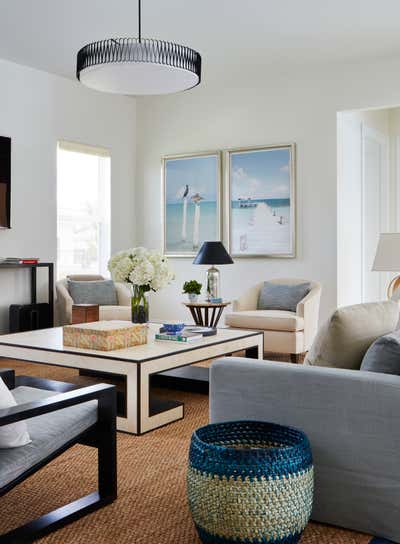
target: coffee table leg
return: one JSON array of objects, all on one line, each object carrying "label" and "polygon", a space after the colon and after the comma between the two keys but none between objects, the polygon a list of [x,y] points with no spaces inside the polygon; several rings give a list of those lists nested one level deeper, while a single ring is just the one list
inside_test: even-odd
[{"label": "coffee table leg", "polygon": [[258,344],[255,346],[250,347],[245,350],[245,355],[247,358],[262,359],[263,359],[264,353],[264,340],[263,336],[260,336],[258,340]]},{"label": "coffee table leg", "polygon": [[138,382],[139,384],[136,365],[132,365],[132,369],[126,374],[126,417],[117,416],[117,430],[133,434],[139,434],[140,428],[139,422],[140,412],[138,406]]},{"label": "coffee table leg", "polygon": [[150,373],[142,366],[138,365],[138,375],[140,382],[139,409],[139,427],[136,434],[142,434],[184,418],[184,407],[182,402],[166,399],[159,398],[152,393],[150,386]]}]

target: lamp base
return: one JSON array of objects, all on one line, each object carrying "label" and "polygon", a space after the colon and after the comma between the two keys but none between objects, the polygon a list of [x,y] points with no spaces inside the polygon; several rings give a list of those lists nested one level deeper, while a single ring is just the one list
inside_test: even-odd
[{"label": "lamp base", "polygon": [[399,275],[395,277],[394,277],[389,284],[388,288],[387,289],[387,295],[388,299],[391,299],[396,291],[400,288],[400,275]]},{"label": "lamp base", "polygon": [[207,300],[209,301],[219,297],[219,292],[220,274],[218,269],[213,266],[207,270]]}]

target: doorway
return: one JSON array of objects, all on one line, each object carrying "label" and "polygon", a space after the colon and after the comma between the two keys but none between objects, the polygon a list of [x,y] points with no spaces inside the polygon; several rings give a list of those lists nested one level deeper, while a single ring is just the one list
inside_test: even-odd
[{"label": "doorway", "polygon": [[338,306],[383,300],[386,298],[386,289],[389,279],[387,273],[371,271],[380,233],[397,230],[397,206],[393,206],[398,192],[397,144],[400,134],[400,108],[345,112],[339,112],[337,120],[338,152]]}]

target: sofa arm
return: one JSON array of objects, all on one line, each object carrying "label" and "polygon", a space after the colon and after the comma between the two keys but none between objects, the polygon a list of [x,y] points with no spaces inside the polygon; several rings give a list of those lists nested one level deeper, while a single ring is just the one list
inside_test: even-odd
[{"label": "sofa arm", "polygon": [[72,310],[73,300],[70,294],[66,285],[65,281],[60,281],[56,283],[56,302],[57,318],[60,325],[71,324],[72,320]]},{"label": "sofa arm", "polygon": [[120,282],[115,282],[114,284],[117,292],[118,304],[120,306],[131,306],[131,300],[132,294],[131,289],[129,284]]},{"label": "sofa arm", "polygon": [[398,506],[400,502],[400,473],[398,469],[398,453],[400,449],[400,377],[392,375],[270,362],[258,362],[248,359],[227,358],[216,362],[211,367],[210,398],[211,423],[233,420],[258,420],[269,421],[302,429],[309,437],[313,452],[315,471],[315,494],[312,518],[320,522],[349,528],[369,534],[377,534],[400,543],[400,525],[398,521]]},{"label": "sofa arm", "polygon": [[258,299],[260,288],[262,284],[257,284],[256,286],[252,287],[243,293],[238,299],[234,300],[232,304],[232,308],[234,312],[238,311],[255,310],[257,309]]},{"label": "sofa arm", "polygon": [[321,286],[316,286],[298,304],[296,310],[297,315],[298,315],[304,319],[304,351],[308,351],[310,348],[314,340],[318,330],[320,301],[321,293]]}]

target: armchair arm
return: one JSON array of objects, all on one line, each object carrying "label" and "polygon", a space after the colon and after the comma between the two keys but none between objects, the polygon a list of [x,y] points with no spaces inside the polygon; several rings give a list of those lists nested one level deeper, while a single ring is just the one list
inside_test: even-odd
[{"label": "armchair arm", "polygon": [[243,293],[238,299],[233,301],[233,311],[240,311],[253,310],[257,309],[258,299],[260,289],[262,284],[258,284],[250,288]]},{"label": "armchair arm", "polygon": [[120,306],[130,306],[131,304],[131,290],[129,286],[129,284],[120,282],[114,282],[115,287],[117,292],[118,304]]},{"label": "armchair arm", "polygon": [[61,325],[70,324],[72,321],[72,310],[73,300],[66,286],[63,281],[56,282],[56,293],[57,297],[56,300],[57,316],[58,320]]},{"label": "armchair arm", "polygon": [[2,378],[5,384],[8,388],[9,389],[13,389],[15,386],[15,371],[11,369],[6,369],[2,368],[1,370],[0,368],[0,378]]},{"label": "armchair arm", "polygon": [[297,304],[296,314],[304,319],[304,351],[308,351],[312,344],[318,330],[320,301],[321,293],[321,285],[315,285],[307,295]]},{"label": "armchair arm", "polygon": [[92,400],[104,400],[108,402],[116,403],[116,393],[115,386],[104,384],[99,384],[78,389],[36,401],[0,410],[0,427],[6,425],[31,418]]}]

